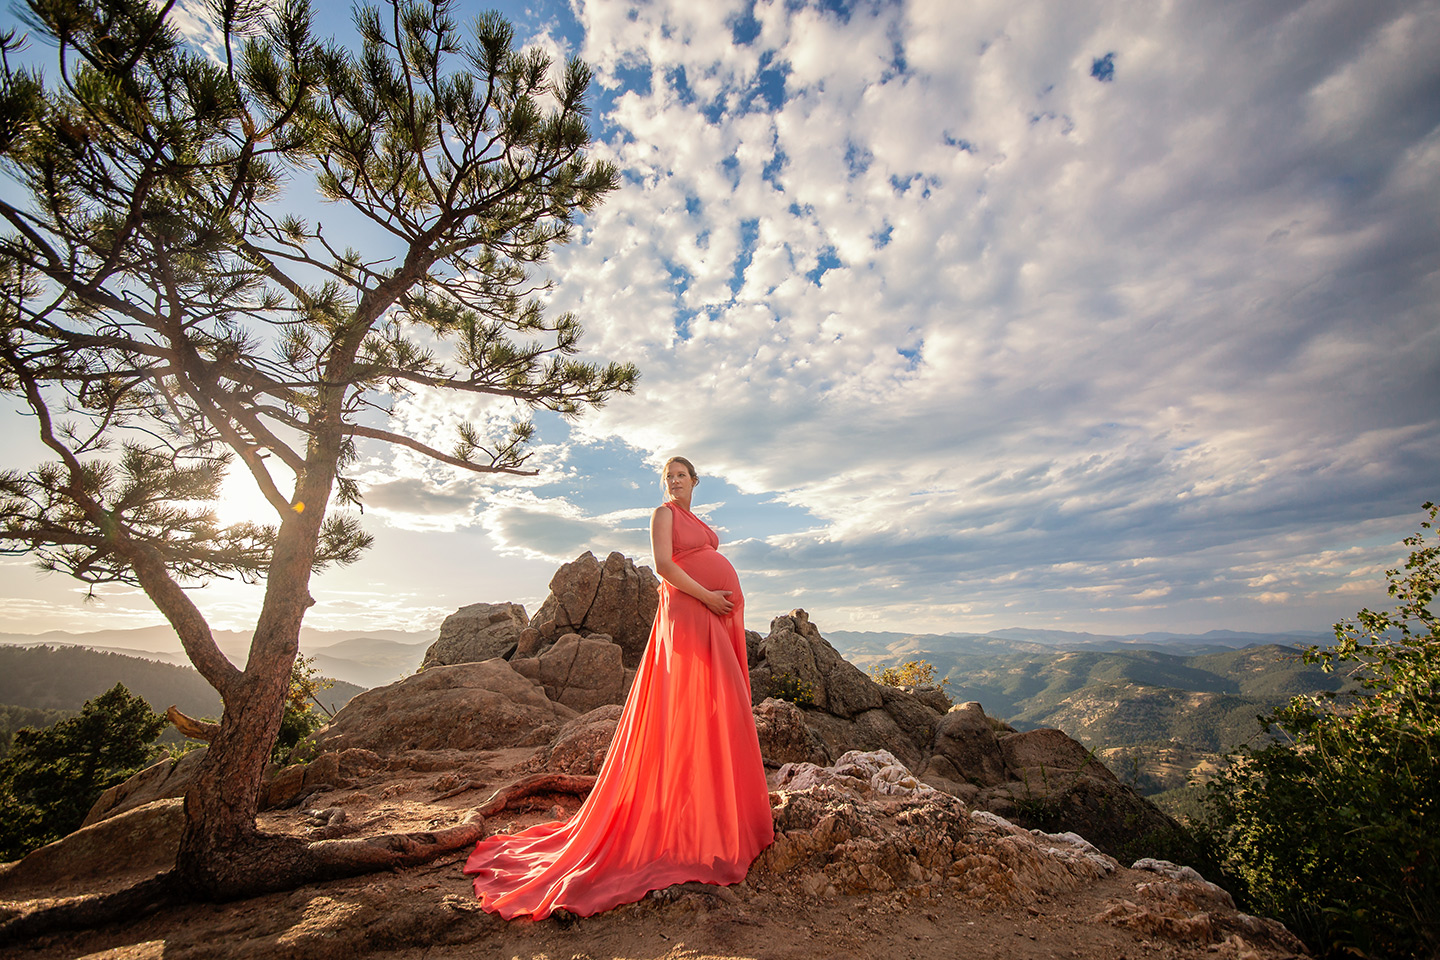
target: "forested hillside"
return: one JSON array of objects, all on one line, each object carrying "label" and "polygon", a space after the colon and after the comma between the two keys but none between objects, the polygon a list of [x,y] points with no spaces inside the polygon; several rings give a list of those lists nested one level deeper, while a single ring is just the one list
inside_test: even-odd
[{"label": "forested hillside", "polygon": [[23,728],[45,728],[71,715],[73,711],[20,707],[0,704],[0,758],[8,756],[14,732]]},{"label": "forested hillside", "polygon": [[[45,726],[80,709],[84,702],[107,691],[117,683],[123,683],[131,693],[143,697],[154,710],[162,712],[172,704],[191,717],[216,717],[221,709],[220,697],[193,668],[78,646],[39,646],[21,647],[0,645],[0,724],[15,724],[0,729],[12,731],[22,726]],[[322,703],[336,710],[362,689],[352,684],[339,682],[321,694]],[[7,742],[9,737],[0,731],[0,738]]]}]

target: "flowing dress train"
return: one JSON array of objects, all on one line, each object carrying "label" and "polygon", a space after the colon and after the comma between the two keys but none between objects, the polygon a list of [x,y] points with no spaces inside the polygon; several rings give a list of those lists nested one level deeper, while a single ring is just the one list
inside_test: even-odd
[{"label": "flowing dress train", "polygon": [[652,633],[629,693],[609,751],[590,796],[570,820],[537,824],[517,834],[482,838],[464,866],[484,909],[508,918],[526,915],[538,920],[561,908],[583,917],[640,899],[649,891],[687,880],[729,885],[744,878],[753,859],[773,841],[773,821],[753,716],[743,626],[743,599],[735,569],[717,550],[719,538],[704,522],[673,502],[666,503],[674,515],[672,558],[687,573],[708,590],[730,590],[734,611],[723,617],[662,580]]}]

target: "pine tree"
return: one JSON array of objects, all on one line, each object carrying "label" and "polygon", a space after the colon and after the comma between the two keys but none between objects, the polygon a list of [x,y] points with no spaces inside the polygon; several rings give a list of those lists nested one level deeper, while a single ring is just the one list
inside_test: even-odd
[{"label": "pine tree", "polygon": [[168,723],[163,715],[155,713],[144,699],[132,694],[119,682],[107,692],[86,702],[77,716],[62,720],[47,728],[17,730],[9,756],[0,761],[0,799],[7,812],[0,824],[0,860],[11,860],[77,829],[100,794],[139,770],[155,754],[153,743]]},{"label": "pine tree", "polygon": [[[425,389],[479,394],[572,416],[634,386],[634,367],[576,360],[581,328],[573,315],[545,316],[529,273],[618,182],[614,167],[588,157],[587,68],[576,59],[557,66],[540,50],[516,50],[511,25],[487,13],[463,36],[449,0],[398,0],[357,10],[358,51],[315,37],[306,1],[207,0],[217,42],[208,54],[186,45],[169,17],[175,4],[133,0],[28,0],[24,22],[59,53],[53,78],[11,65],[21,39],[1,37],[0,162],[28,200],[0,203],[0,388],[25,403],[54,462],[0,475],[0,547],[90,583],[138,584],[175,629],[193,665],[224,696],[224,711],[185,805],[186,823],[174,877],[185,890],[223,900],[333,876],[419,861],[472,840],[479,828],[315,847],[297,838],[266,835],[255,826],[262,776],[282,715],[313,572],[355,560],[370,542],[352,511],[364,493],[347,473],[361,440],[395,445],[476,473],[524,473],[531,425],[523,416],[502,436],[460,423],[453,448],[445,451],[386,428],[387,396]],[[186,590],[217,575],[265,582],[246,668],[230,664]],[[220,524],[211,506],[228,468],[247,472],[276,513],[274,524]],[[369,226],[371,250],[354,249],[322,222],[297,218],[289,198],[310,189]]]}]

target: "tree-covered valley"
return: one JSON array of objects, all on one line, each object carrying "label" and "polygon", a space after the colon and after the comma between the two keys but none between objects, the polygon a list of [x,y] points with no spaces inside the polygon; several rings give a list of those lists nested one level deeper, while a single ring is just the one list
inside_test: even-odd
[{"label": "tree-covered valley", "polygon": [[1002,631],[990,634],[913,635],[832,631],[829,638],[856,663],[868,668],[916,660],[928,660],[955,702],[978,701],[993,716],[1002,717],[1018,729],[1059,728],[1097,752],[1113,771],[1174,812],[1188,812],[1191,782],[1207,780],[1224,763],[1223,756],[1241,744],[1261,742],[1265,736],[1257,717],[1271,712],[1294,696],[1342,690],[1345,680],[1302,661],[1303,647],[1320,639],[1307,635],[1156,636],[1150,640],[1044,631],[1045,642],[1025,638],[1038,632]]}]

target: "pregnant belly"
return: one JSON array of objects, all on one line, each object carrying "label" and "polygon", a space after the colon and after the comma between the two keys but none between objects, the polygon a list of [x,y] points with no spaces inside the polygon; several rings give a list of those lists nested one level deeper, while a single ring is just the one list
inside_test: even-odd
[{"label": "pregnant belly", "polygon": [[693,553],[677,557],[676,561],[697,583],[710,590],[731,590],[730,600],[737,603],[741,598],[741,591],[738,577],[732,565],[719,552],[712,550],[700,550]]}]

